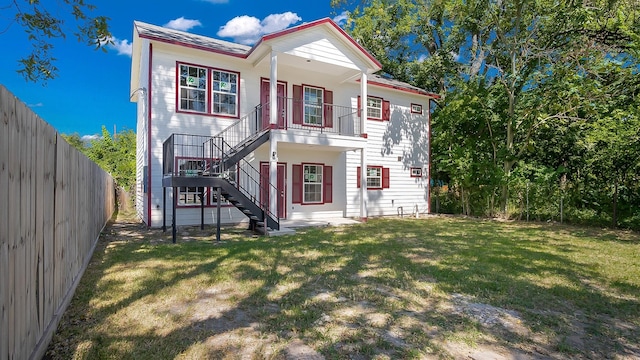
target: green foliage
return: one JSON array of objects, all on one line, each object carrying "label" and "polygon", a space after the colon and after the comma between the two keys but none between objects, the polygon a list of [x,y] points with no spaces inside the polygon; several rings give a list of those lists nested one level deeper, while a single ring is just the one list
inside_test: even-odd
[{"label": "green foliage", "polygon": [[69,135],[62,135],[65,140],[82,152],[90,159],[96,163],[103,169],[112,175],[118,185],[129,191],[135,186],[136,166],[136,134],[131,130],[122,130],[113,137],[103,125],[102,130],[102,136],[85,143],[77,133]]},{"label": "green foliage", "polygon": [[[78,40],[98,49],[111,42],[111,34],[108,27],[109,18],[102,16],[90,16],[90,12],[94,11],[96,7],[81,0],[66,0],[58,1],[54,5],[36,0],[17,0],[1,10],[14,13],[14,20],[10,20],[8,26],[14,21],[22,27],[28,35],[28,40],[32,47],[32,52],[23,58],[18,60],[19,64],[18,72],[28,81],[46,83],[46,81],[55,78],[58,70],[55,64],[56,59],[53,55],[53,40],[59,38],[64,39],[69,32],[74,33]],[[59,17],[59,13],[65,11],[71,13],[76,24],[75,30],[67,28],[64,20]]]},{"label": "green foliage", "polygon": [[640,88],[640,4],[634,0],[591,0],[585,2],[560,2],[548,0],[507,1],[425,0],[371,0],[352,3],[347,0],[335,0],[331,3],[337,7],[347,4],[355,6],[346,29],[382,62],[384,71],[399,79],[444,95],[432,115],[433,178],[446,181],[449,189],[446,199],[458,199],[460,212],[471,215],[493,215],[500,211],[505,216],[522,216],[523,190],[528,183],[534,190],[533,218],[548,220],[560,218],[560,203],[569,220],[581,221],[588,214],[595,214],[601,219],[610,219],[612,226],[633,224],[640,202],[639,130]]}]

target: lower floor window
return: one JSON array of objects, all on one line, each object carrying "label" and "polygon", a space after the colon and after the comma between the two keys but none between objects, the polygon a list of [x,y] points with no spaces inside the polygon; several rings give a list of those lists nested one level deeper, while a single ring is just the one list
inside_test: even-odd
[{"label": "lower floor window", "polygon": [[292,164],[292,204],[298,204],[309,205],[328,204],[333,202],[333,167],[329,165],[319,164],[306,164]]},{"label": "lower floor window", "polygon": [[318,203],[322,202],[323,176],[323,165],[304,165],[304,171],[303,169],[304,178],[303,197],[305,203]]},{"label": "lower floor window", "polygon": [[367,188],[381,188],[382,180],[382,168],[380,167],[367,167]]},{"label": "lower floor window", "polygon": [[[385,189],[390,187],[390,169],[385,167],[379,166],[367,166],[365,176],[366,174],[366,188],[372,190],[380,190]],[[361,167],[357,167],[357,187],[360,188],[361,186]]]},{"label": "lower floor window", "polygon": [[201,205],[201,196],[203,195],[204,189],[203,187],[180,187],[178,191],[179,194],[178,199],[178,205],[186,206],[195,205]]}]

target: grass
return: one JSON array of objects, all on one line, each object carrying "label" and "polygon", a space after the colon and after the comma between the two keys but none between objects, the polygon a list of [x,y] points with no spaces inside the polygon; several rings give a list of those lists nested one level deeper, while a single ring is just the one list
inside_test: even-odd
[{"label": "grass", "polygon": [[309,228],[291,236],[271,238],[254,236],[241,229],[225,229],[223,244],[214,244],[212,229],[183,228],[177,244],[172,244],[168,234],[119,221],[106,231],[49,348],[48,359],[265,358],[298,358],[310,353],[332,359],[459,358],[477,352],[563,358],[631,358],[640,356],[640,235],[632,233],[543,224],[486,221],[439,217],[424,219],[376,219],[355,226],[332,228]]}]

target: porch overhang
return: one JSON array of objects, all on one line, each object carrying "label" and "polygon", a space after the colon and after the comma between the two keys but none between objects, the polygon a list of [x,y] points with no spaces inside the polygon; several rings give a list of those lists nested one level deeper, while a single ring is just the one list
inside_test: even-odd
[{"label": "porch overhang", "polygon": [[272,130],[271,136],[274,141],[278,143],[278,147],[285,147],[289,148],[298,147],[303,147],[306,149],[313,147],[322,148],[323,151],[331,151],[342,152],[352,150],[357,150],[365,148],[367,143],[367,139],[362,137],[347,136],[328,133],[320,133],[310,130],[308,131],[296,129],[294,130],[290,129],[288,130]]}]

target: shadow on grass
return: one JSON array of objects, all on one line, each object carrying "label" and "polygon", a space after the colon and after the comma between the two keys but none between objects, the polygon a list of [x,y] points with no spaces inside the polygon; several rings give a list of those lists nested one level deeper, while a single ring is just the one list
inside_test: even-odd
[{"label": "shadow on grass", "polygon": [[[148,231],[135,225],[115,225],[107,230],[115,237],[98,249],[72,304],[73,310],[64,318],[49,354],[52,358],[82,352],[85,358],[171,358],[200,349],[198,354],[211,358],[233,357],[251,347],[253,352],[293,358],[290,344],[297,338],[327,358],[371,358],[377,355],[405,358],[429,354],[450,356],[447,341],[461,341],[474,346],[492,339],[502,348],[535,356],[577,355],[589,357],[637,355],[640,320],[640,290],[633,280],[611,280],[602,264],[583,258],[588,255],[580,242],[596,242],[591,234],[578,239],[559,239],[556,232],[544,226],[447,219],[407,220],[382,219],[345,228],[307,229],[297,235],[275,238],[253,238],[237,230],[228,242],[217,246],[208,241],[186,241],[173,246],[159,231]],[[190,312],[190,320],[161,334],[157,332],[118,334],[105,329],[110,317],[146,299],[161,298],[182,282],[194,278],[201,279],[201,287],[183,304],[166,304],[153,310],[160,318],[183,317]],[[452,310],[452,294],[462,294],[476,301],[520,312],[524,326],[533,333],[547,335],[547,340],[537,340],[501,327],[483,327],[460,311]],[[108,273],[137,269],[148,270],[152,274],[138,281],[134,291],[123,292],[123,281],[106,281]],[[74,322],[87,316],[93,323],[84,334],[74,333]],[[106,304],[97,310],[91,310],[96,299],[104,298]],[[56,348],[65,337],[70,349]],[[119,294],[116,300],[108,301],[110,294]],[[215,288],[218,283],[227,283],[227,288]]]}]

